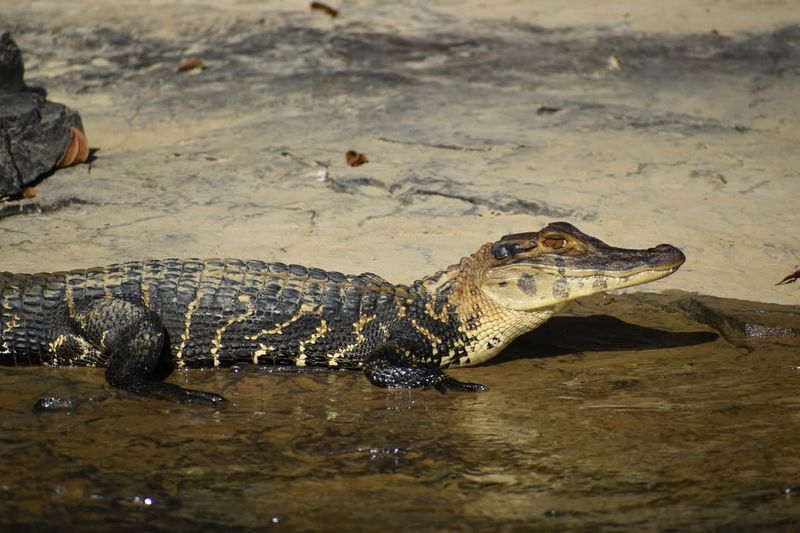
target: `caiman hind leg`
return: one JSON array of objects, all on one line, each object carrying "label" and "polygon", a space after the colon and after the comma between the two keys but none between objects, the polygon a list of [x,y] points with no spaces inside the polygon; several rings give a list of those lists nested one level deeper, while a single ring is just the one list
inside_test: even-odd
[{"label": "caiman hind leg", "polygon": [[450,391],[458,391],[473,392],[487,390],[483,384],[459,381],[443,372],[440,367],[430,364],[420,364],[408,362],[408,358],[399,347],[392,345],[385,345],[366,357],[363,372],[372,384],[386,388],[428,388],[432,387],[443,393]]},{"label": "caiman hind leg", "polygon": [[166,330],[156,313],[136,304],[120,299],[109,299],[95,302],[84,312],[72,317],[76,330],[97,349],[107,356],[106,371],[107,382],[113,387],[149,397],[178,401],[186,403],[199,402],[217,403],[227,401],[221,396],[211,393],[183,388],[177,385],[160,381],[154,378],[153,374],[162,355],[168,356]]}]

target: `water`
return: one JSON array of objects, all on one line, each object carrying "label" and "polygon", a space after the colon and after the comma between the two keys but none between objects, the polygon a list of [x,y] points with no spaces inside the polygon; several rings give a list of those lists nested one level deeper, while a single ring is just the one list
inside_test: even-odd
[{"label": "water", "polygon": [[[567,313],[517,342],[497,361],[477,368],[452,370],[454,376],[488,384],[489,392],[473,394],[376,389],[358,372],[293,373],[193,371],[171,376],[174,381],[225,395],[234,402],[223,409],[179,405],[113,392],[105,386],[101,369],[0,368],[0,516],[5,529],[134,530],[216,529],[383,530],[659,529],[762,528],[792,531],[800,522],[800,344],[789,330],[800,327],[800,309],[782,308],[782,321],[791,334],[757,339],[721,334],[675,303],[686,295],[598,297],[571,307]],[[69,413],[33,414],[31,407],[38,397],[53,393],[97,396]],[[737,312],[759,315],[764,305],[738,303]]]}]

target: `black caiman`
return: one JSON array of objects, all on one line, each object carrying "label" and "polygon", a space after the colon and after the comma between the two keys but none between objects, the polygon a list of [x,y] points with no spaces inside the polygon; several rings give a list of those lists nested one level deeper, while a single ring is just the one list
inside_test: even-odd
[{"label": "black caiman", "polygon": [[372,384],[382,387],[432,387],[442,391],[480,391],[484,385],[459,381],[447,375],[441,368],[476,365],[495,356],[517,337],[541,325],[566,302],[582,296],[653,281],[673,273],[686,259],[678,248],[665,244],[642,250],[614,248],[564,222],[556,222],[536,232],[507,235],[493,243],[487,243],[455,265],[408,285],[395,285],[374,274],[346,275],[298,265],[229,259],[147,260],[66,272],[27,274],[0,272],[0,363],[9,365],[104,366],[107,382],[113,387],[153,397],[183,401],[221,402],[223,397],[161,381],[154,371],[167,360],[171,368],[230,366],[237,363],[335,367],[361,369]]}]

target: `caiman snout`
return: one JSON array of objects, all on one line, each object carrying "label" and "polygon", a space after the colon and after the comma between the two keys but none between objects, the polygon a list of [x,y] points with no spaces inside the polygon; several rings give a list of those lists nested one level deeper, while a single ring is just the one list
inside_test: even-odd
[{"label": "caiman snout", "polygon": [[672,266],[677,268],[685,262],[686,258],[682,251],[676,247],[669,244],[660,244],[650,249],[647,251],[659,254],[660,258],[659,262],[668,262]]},{"label": "caiman snout", "polygon": [[493,264],[485,273],[481,288],[497,305],[518,311],[529,311],[557,306],[571,300],[601,292],[629,287],[663,278],[673,273],[685,262],[686,258],[681,250],[669,244],[659,244],[653,247],[635,249],[614,247],[583,233],[567,223],[560,222],[551,224],[537,232],[523,233],[508,235],[486,248],[486,253],[491,252],[490,260]]}]

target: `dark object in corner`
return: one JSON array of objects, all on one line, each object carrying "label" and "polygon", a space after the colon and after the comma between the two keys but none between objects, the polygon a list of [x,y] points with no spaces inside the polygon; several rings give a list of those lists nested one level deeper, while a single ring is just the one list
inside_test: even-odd
[{"label": "dark object in corner", "polygon": [[324,13],[328,15],[332,18],[336,18],[339,14],[338,10],[333,8],[328,5],[321,2],[313,1],[310,5],[310,9],[313,11],[319,11]]},{"label": "dark object in corner", "polygon": [[[34,184],[54,170],[73,143],[74,134],[72,128],[84,132],[79,114],[63,105],[46,100],[46,90],[26,86],[24,80],[24,67],[20,50],[8,33],[0,35],[0,197],[19,196],[24,187]],[[87,145],[77,152],[88,153]],[[72,163],[82,162],[73,159]]]},{"label": "dark object in corner", "polygon": [[800,269],[799,269],[793,273],[788,275],[785,277],[779,282],[775,285],[787,284],[795,282],[798,279],[800,279]]}]

